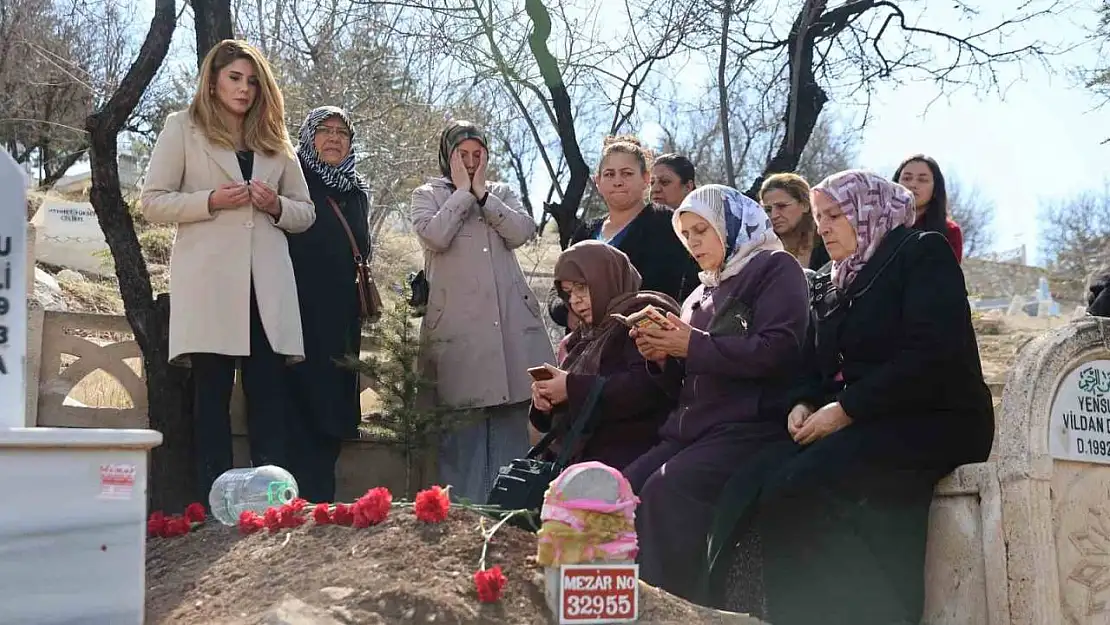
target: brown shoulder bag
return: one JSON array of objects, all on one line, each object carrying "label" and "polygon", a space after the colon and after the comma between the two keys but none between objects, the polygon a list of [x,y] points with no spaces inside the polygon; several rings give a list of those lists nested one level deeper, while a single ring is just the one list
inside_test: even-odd
[{"label": "brown shoulder bag", "polygon": [[371,275],[367,260],[361,255],[358,244],[348,223],[335,200],[329,197],[328,201],[335,213],[347,236],[354,257],[356,268],[356,283],[359,299],[360,318],[374,323],[380,318],[382,310],[382,302],[379,291]]}]

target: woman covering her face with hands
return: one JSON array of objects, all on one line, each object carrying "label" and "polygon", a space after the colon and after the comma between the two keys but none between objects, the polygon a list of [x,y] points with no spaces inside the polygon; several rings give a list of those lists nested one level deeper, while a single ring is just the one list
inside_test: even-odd
[{"label": "woman covering her face with hands", "polygon": [[554,360],[553,350],[540,318],[540,307],[525,278],[514,252],[535,234],[535,223],[508,185],[487,180],[488,143],[483,132],[471,122],[457,121],[448,126],[441,136],[439,156],[440,175],[413,191],[410,218],[424,251],[425,271],[429,286],[427,311],[422,320],[421,370],[435,382],[435,396],[428,398],[441,407],[458,410],[458,418],[470,422],[454,430],[441,441],[438,461],[440,482],[452,485],[452,494],[484,503],[499,468],[518,456],[528,442],[527,416],[531,397],[531,380],[526,369]]},{"label": "woman covering her face with hands", "polygon": [[283,395],[274,391],[282,386],[286,363],[303,359],[304,351],[295,279],[285,234],[308,230],[316,216],[304,177],[285,128],[283,98],[261,53],[245,42],[226,39],[213,48],[202,63],[197,91],[188,110],[169,115],[153,151],[139,203],[148,222],[177,224],[170,269],[171,305],[169,347],[171,362],[192,366],[195,388],[194,415],[200,501],[207,502],[210,484],[232,465],[232,442],[229,409],[237,359],[241,364],[252,464],[287,466],[286,402]]},{"label": "woman covering her face with hands", "polygon": [[647,582],[694,601],[700,600],[700,586],[706,566],[706,542],[720,491],[737,466],[769,444],[787,439],[781,416],[786,413],[793,370],[799,364],[809,316],[807,282],[801,266],[782,247],[762,207],[733,188],[711,184],[692,191],[674,213],[673,229],[701,268],[700,285],[685,301],[681,316],[667,314],[673,329],[633,329],[631,334],[656,375],[682,380],[678,402],[660,431],[662,442],[623,470],[642,501],[636,516],[642,577]]},{"label": "woman covering her face with hands", "polygon": [[770,621],[784,625],[817,623],[863,625],[919,622],[923,608],[925,544],[929,507],[936,482],[958,465],[987,459],[994,431],[991,395],[983,379],[962,273],[944,235],[909,229],[915,220],[914,197],[906,188],[868,172],[853,170],[831,176],[813,188],[812,199],[818,230],[833,261],[815,277],[813,306],[817,322],[816,340],[805,363],[810,366],[786,425],[801,450],[765,479],[759,503],[760,534],[765,549],[764,573]]}]

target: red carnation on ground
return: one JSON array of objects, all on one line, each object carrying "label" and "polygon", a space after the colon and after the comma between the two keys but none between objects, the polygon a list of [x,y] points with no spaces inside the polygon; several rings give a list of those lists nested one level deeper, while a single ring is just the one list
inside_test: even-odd
[{"label": "red carnation on ground", "polygon": [[166,538],[181,536],[188,534],[191,528],[190,522],[183,516],[173,516],[165,519],[165,523],[163,529],[162,536]]},{"label": "red carnation on ground", "polygon": [[446,490],[437,485],[417,493],[414,503],[414,513],[419,520],[428,523],[437,523],[442,522],[447,519],[450,501]]},{"label": "red carnation on ground", "polygon": [[307,519],[299,514],[300,508],[295,507],[291,504],[286,504],[281,507],[278,512],[281,527],[290,529],[298,527],[305,523]]},{"label": "red carnation on ground", "polygon": [[242,512],[239,517],[238,526],[240,533],[245,534],[251,534],[261,530],[266,526],[264,520],[253,511],[248,510]]},{"label": "red carnation on ground", "polygon": [[354,508],[351,504],[337,503],[330,519],[337,525],[346,526],[352,526],[354,522]]},{"label": "red carnation on ground", "polygon": [[326,525],[333,523],[329,508],[331,507],[326,503],[319,503],[314,507],[313,514],[313,520],[318,525]]},{"label": "red carnation on ground", "polygon": [[308,504],[307,500],[298,497],[288,504],[285,504],[298,513],[306,509]]},{"label": "red carnation on ground", "polygon": [[354,505],[354,527],[363,528],[379,524],[387,518],[392,502],[392,494],[386,487],[377,487],[370,490],[356,501]]},{"label": "red carnation on ground", "polygon": [[263,521],[266,528],[272,533],[277,532],[282,526],[282,520],[280,510],[274,507],[270,507],[265,512],[263,516]]},{"label": "red carnation on ground", "polygon": [[184,514],[185,518],[191,523],[203,523],[206,519],[206,514],[204,506],[198,502],[190,503],[187,507]]},{"label": "red carnation on ground", "polygon": [[474,575],[474,580],[477,591],[479,601],[483,603],[493,603],[498,601],[501,597],[504,586],[507,582],[507,578],[502,573],[500,566],[495,566],[490,569],[482,570],[477,571]]},{"label": "red carnation on ground", "polygon": [[149,537],[159,537],[164,534],[166,522],[166,518],[163,512],[159,510],[150,514],[147,525],[147,533]]}]

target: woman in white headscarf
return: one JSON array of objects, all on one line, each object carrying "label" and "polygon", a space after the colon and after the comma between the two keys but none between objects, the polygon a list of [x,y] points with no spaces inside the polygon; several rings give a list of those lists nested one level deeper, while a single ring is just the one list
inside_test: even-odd
[{"label": "woman in white headscarf", "polygon": [[663,441],[623,471],[642,501],[636,517],[641,549],[641,574],[645,581],[687,598],[698,599],[706,565],[706,540],[720,490],[739,464],[768,444],[788,438],[781,419],[789,407],[787,394],[793,369],[799,364],[809,316],[807,281],[799,263],[783,249],[762,207],[733,188],[710,184],[691,191],[673,215],[674,230],[699,265],[701,285],[685,300],[681,317],[668,314],[673,330],[633,329],[638,348],[659,376],[683,377],[678,403],[659,433]]}]

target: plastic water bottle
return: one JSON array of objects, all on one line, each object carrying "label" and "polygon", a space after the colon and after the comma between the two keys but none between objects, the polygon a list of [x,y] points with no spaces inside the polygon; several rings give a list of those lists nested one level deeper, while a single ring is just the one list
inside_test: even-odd
[{"label": "plastic water bottle", "polygon": [[225,525],[232,526],[237,524],[241,513],[250,510],[262,515],[266,509],[292,502],[298,496],[298,486],[293,476],[283,468],[272,465],[265,465],[260,467],[232,469],[224,473],[216,479],[210,491],[209,500],[212,516]]}]

